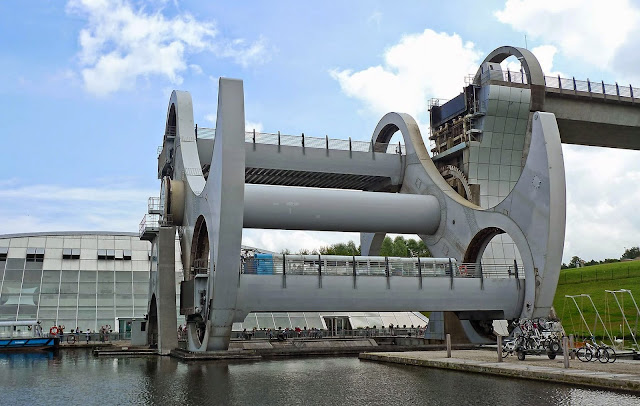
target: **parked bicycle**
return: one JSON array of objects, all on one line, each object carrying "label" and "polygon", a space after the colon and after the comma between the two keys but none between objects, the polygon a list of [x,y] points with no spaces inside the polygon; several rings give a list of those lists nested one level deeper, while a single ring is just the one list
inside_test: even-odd
[{"label": "parked bicycle", "polygon": [[588,362],[597,360],[602,363],[612,363],[616,361],[617,357],[615,350],[602,342],[599,346],[593,336],[589,341],[585,341],[585,345],[576,350],[576,355],[579,360],[583,362]]},{"label": "parked bicycle", "polygon": [[550,359],[555,359],[556,355],[561,352],[561,342],[554,322],[543,319],[523,319],[514,321],[512,332],[513,338],[503,341],[502,355],[503,359],[510,355],[516,354],[519,360],[525,360],[526,354],[537,355],[547,354]]}]

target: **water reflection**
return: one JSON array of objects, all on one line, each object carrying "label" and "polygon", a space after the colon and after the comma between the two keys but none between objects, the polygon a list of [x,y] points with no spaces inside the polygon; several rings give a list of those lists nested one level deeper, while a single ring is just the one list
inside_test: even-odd
[{"label": "water reflection", "polygon": [[312,358],[233,363],[213,361],[183,363],[167,357],[125,358],[94,358],[88,350],[61,351],[60,353],[0,354],[0,384],[3,402],[10,398],[13,405],[61,402],[77,404],[94,404],[98,398],[110,404],[136,404],[147,405],[170,404],[256,405],[279,404],[295,405],[310,404],[339,405],[357,404],[510,405],[515,404],[524,405],[615,404],[619,406],[640,404],[640,397],[620,393],[590,390],[555,384],[508,379],[482,375],[359,361],[355,358]]}]

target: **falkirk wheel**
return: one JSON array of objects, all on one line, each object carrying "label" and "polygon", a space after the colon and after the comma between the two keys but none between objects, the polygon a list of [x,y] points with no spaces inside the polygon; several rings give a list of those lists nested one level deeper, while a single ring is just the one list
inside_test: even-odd
[{"label": "falkirk wheel", "polygon": [[[141,224],[141,237],[153,242],[149,311],[150,339],[164,354],[176,347],[175,268],[175,234],[179,234],[184,276],[181,286],[181,311],[187,318],[188,348],[192,351],[227,350],[234,322],[242,322],[249,312],[272,311],[455,311],[469,319],[506,319],[547,316],[551,308],[560,269],[565,229],[565,176],[559,131],[554,114],[542,111],[544,91],[536,87],[543,71],[531,53],[521,48],[503,47],[493,52],[485,62],[497,63],[514,54],[521,60],[526,76],[526,112],[520,114],[526,122],[521,166],[509,192],[488,208],[456,191],[442,175],[442,166],[430,158],[417,123],[409,114],[390,112],[380,119],[370,142],[304,138],[294,142],[282,135],[245,132],[243,81],[221,78],[219,82],[215,136],[204,140],[195,125],[190,93],[174,90],[169,103],[162,149],[158,159],[158,177],[162,180],[160,205],[149,212],[157,214],[158,222]],[[388,274],[381,276],[357,276],[355,263],[366,257],[354,257],[352,277],[328,275],[321,266],[314,275],[288,273],[282,259],[282,271],[275,275],[245,275],[240,254],[243,228],[337,231],[360,232],[362,256],[378,255],[385,233],[418,234],[435,257],[447,258],[449,263],[479,265],[487,245],[496,235],[507,234],[518,249],[521,263],[520,277],[487,278],[481,273],[472,278],[454,278],[453,271],[438,277],[401,278]],[[483,90],[482,67],[473,82],[477,93]],[[400,132],[405,145],[388,145],[393,134]],[[448,166],[447,171],[461,177],[461,169]]]}]

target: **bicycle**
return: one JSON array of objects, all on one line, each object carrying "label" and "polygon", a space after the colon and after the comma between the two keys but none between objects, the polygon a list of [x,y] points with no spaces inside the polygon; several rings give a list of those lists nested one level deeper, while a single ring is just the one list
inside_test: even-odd
[{"label": "bicycle", "polygon": [[585,342],[585,346],[581,347],[576,350],[576,354],[579,360],[583,362],[588,362],[597,360],[602,363],[613,363],[616,361],[617,357],[615,350],[611,347],[604,344],[603,341],[599,346],[594,337],[592,337],[590,341]]}]

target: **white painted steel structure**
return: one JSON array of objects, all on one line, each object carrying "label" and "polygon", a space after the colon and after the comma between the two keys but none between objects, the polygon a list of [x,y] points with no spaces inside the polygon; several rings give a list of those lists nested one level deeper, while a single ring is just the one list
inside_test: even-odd
[{"label": "white painted steel structure", "polygon": [[[189,325],[189,349],[195,351],[227,349],[233,323],[242,321],[250,311],[353,311],[454,310],[462,319],[489,319],[546,316],[552,305],[563,247],[565,216],[565,194],[564,171],[559,131],[553,114],[534,111],[536,92],[532,91],[531,132],[525,164],[510,193],[492,208],[481,208],[459,195],[442,177],[429,156],[416,121],[405,113],[388,113],[378,122],[368,151],[333,150],[327,145],[301,146],[264,145],[246,142],[243,85],[239,80],[221,78],[219,82],[217,125],[214,141],[202,143],[195,137],[192,100],[187,92],[174,91],[170,99],[162,150],[158,159],[158,174],[162,181],[161,201],[163,212],[158,233],[141,234],[152,241],[158,272],[152,275],[152,310],[156,305],[160,353],[167,353],[173,344],[161,338],[168,335],[174,319],[160,299],[174,289],[163,275],[172,271],[174,265],[162,261],[174,247],[168,242],[178,226],[186,281],[183,286],[196,301],[185,312]],[[377,255],[386,232],[418,233],[435,256],[480,266],[483,251],[493,236],[508,233],[521,255],[521,278],[470,278],[452,274],[439,277],[418,277],[322,274],[321,270],[315,275],[265,275],[240,273],[241,263],[239,252],[243,227],[362,231],[362,254]],[[381,178],[356,187],[360,192],[311,189],[314,179],[328,180],[367,175],[367,167],[376,167],[377,158],[398,162],[375,174]],[[398,131],[404,139],[403,153],[387,153],[389,140]],[[337,187],[354,188],[353,184],[339,183]],[[529,51],[512,48],[530,58]],[[271,177],[259,178],[264,169]],[[245,185],[252,182],[271,186]],[[204,271],[208,277],[195,278]],[[535,61],[529,61],[533,73]]]}]

